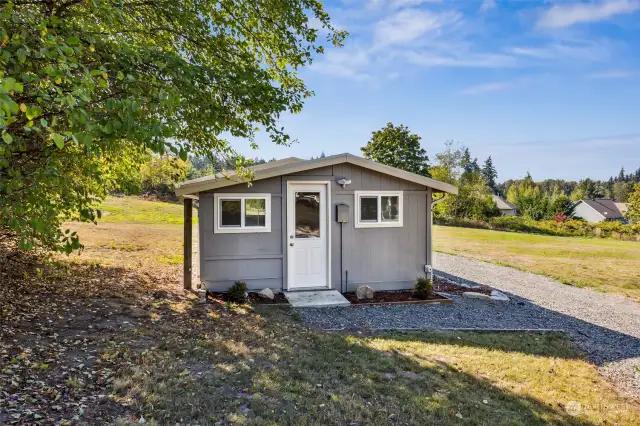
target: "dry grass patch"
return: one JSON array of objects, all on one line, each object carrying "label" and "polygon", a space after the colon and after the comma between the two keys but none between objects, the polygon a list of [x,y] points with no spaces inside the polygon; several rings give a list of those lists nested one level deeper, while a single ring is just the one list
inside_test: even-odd
[{"label": "dry grass patch", "polygon": [[148,269],[160,263],[170,266],[174,273],[179,273],[182,262],[182,226],[174,225],[153,225],[98,223],[98,225],[83,223],[70,223],[66,225],[78,232],[84,248],[81,252],[73,254],[71,258],[79,262],[97,262],[103,265],[115,265],[133,269],[142,268]]},{"label": "dry grass patch", "polygon": [[[108,197],[98,208],[105,214],[98,222],[105,223],[128,223],[151,224],[183,224],[183,205],[180,203],[174,203],[155,201],[149,201],[130,196],[124,197]],[[198,221],[195,217],[193,221]]]},{"label": "dry grass patch", "polygon": [[640,245],[636,242],[629,242],[606,239],[548,236],[466,228],[436,226],[434,232],[434,246],[437,251],[471,257],[486,261],[513,267],[523,270],[553,277],[566,284],[619,294],[640,301]]}]

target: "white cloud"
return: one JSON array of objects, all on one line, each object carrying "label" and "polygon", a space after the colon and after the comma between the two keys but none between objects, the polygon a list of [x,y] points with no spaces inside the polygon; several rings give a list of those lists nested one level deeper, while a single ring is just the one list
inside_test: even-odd
[{"label": "white cloud", "polygon": [[468,53],[456,55],[454,54],[446,54],[435,52],[412,52],[404,52],[405,58],[411,63],[422,66],[429,67],[455,67],[478,68],[503,68],[514,67],[518,65],[516,57],[500,54],[482,53],[478,54]]},{"label": "white cloud", "polygon": [[497,4],[496,0],[484,0],[480,7],[480,11],[482,12],[486,12],[496,7],[498,5]]},{"label": "white cloud", "polygon": [[614,47],[611,43],[602,41],[596,41],[594,42],[584,42],[571,44],[565,43],[552,43],[545,45],[536,47],[530,46],[523,46],[513,47],[506,50],[508,53],[520,56],[544,60],[577,59],[591,61],[599,61],[609,58]]},{"label": "white cloud", "polygon": [[461,94],[466,95],[477,95],[486,93],[491,92],[501,91],[511,87],[515,84],[512,82],[504,81],[502,82],[495,82],[482,84],[470,87],[461,91]]},{"label": "white cloud", "polygon": [[401,8],[418,6],[422,4],[431,3],[442,3],[443,0],[366,0],[365,7],[370,10],[379,10],[383,8],[388,6],[389,9],[394,10],[401,9]]},{"label": "white cloud", "polygon": [[621,79],[633,77],[639,74],[636,71],[619,69],[617,70],[611,70],[600,72],[594,73],[589,75],[590,78],[599,79]]},{"label": "white cloud", "polygon": [[316,72],[337,77],[347,78],[359,81],[371,80],[374,76],[362,70],[370,65],[370,60],[368,52],[362,49],[330,49],[318,60],[311,65],[310,69]]},{"label": "white cloud", "polygon": [[557,4],[542,13],[537,22],[537,27],[542,28],[565,28],[576,24],[594,22],[605,20],[617,15],[632,13],[640,9],[640,0],[605,0],[595,3],[563,4]]},{"label": "white cloud", "polygon": [[419,9],[403,9],[390,17],[382,20],[376,23],[374,33],[374,44],[378,46],[400,45],[409,43],[428,33],[432,33],[440,31],[444,28],[454,24],[461,19],[461,14],[457,12],[449,12],[435,13]]},{"label": "white cloud", "polygon": [[405,7],[413,6],[417,6],[426,3],[440,3],[443,1],[441,0],[392,0],[390,4],[390,8],[393,9],[399,9]]}]

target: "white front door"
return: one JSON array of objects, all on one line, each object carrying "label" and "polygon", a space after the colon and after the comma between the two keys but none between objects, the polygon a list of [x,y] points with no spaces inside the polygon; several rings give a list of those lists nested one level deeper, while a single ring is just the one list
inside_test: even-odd
[{"label": "white front door", "polygon": [[287,197],[287,225],[288,289],[329,287],[328,274],[329,245],[327,184],[321,183],[289,183]]}]

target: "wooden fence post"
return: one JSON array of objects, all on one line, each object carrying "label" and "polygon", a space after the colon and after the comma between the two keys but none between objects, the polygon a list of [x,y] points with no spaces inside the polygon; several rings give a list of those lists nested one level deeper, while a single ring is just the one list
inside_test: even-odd
[{"label": "wooden fence post", "polygon": [[184,289],[191,290],[192,288],[192,211],[193,200],[189,198],[184,198],[184,233],[183,250],[184,270],[183,274]]}]

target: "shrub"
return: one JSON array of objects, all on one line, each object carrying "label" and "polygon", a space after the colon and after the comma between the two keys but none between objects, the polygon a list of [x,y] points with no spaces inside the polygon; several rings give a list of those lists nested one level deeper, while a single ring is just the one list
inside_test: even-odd
[{"label": "shrub", "polygon": [[568,216],[561,212],[559,212],[555,214],[553,218],[554,222],[558,223],[562,223],[567,221],[569,218]]},{"label": "shrub", "polygon": [[457,218],[440,218],[435,220],[436,224],[442,225],[485,229],[516,232],[540,234],[559,236],[578,236],[589,237],[596,236],[598,232],[601,237],[612,237],[612,235],[620,235],[628,239],[637,239],[640,235],[640,224],[627,225],[618,221],[601,222],[597,224],[591,224],[582,220],[563,216],[549,220],[535,220],[520,216],[507,216],[492,218],[487,221],[475,221]]},{"label": "shrub", "polygon": [[423,299],[427,299],[429,295],[433,292],[433,286],[431,281],[425,277],[418,277],[416,280],[415,291],[419,297]]},{"label": "shrub", "polygon": [[247,284],[242,281],[237,281],[229,288],[228,292],[230,300],[237,303],[242,303],[246,300],[247,290]]}]

